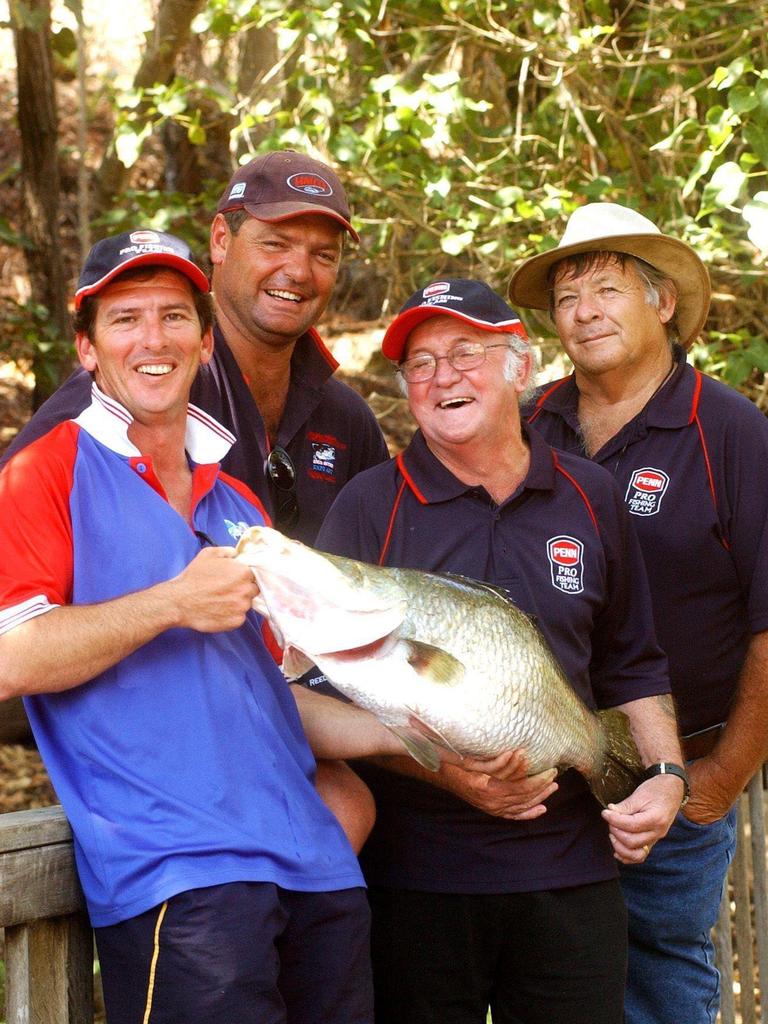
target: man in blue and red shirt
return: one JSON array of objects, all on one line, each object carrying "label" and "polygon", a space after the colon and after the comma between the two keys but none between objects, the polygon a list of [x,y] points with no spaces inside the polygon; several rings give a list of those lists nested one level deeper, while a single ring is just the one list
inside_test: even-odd
[{"label": "man in blue and red shirt", "polygon": [[694,251],[635,211],[613,203],[585,205],[572,214],[559,247],[523,263],[511,278],[510,295],[517,304],[548,310],[575,371],[572,376],[545,387],[529,409],[529,420],[556,449],[588,456],[613,474],[636,529],[648,572],[658,638],[669,659],[671,682],[690,777],[691,797],[664,841],[644,863],[622,870],[622,883],[629,911],[630,945],[627,1024],[712,1024],[718,1011],[719,983],[710,939],[735,841],[735,800],[768,753],[768,421],[745,397],[692,369],[684,356],[703,325],[709,308],[710,285],[707,271]]},{"label": "man in blue and red shirt", "polygon": [[[210,247],[215,316],[213,353],[193,379],[190,400],[232,433],[234,440],[222,457],[222,467],[258,495],[278,530],[312,545],[324,517],[342,486],[358,472],[385,460],[389,453],[377,420],[362,397],[333,375],[338,365],[314,327],[331,297],[337,279],[345,234],[357,242],[343,186],[331,168],[298,152],[277,151],[256,158],[238,169],[224,190],[211,226]],[[363,841],[374,815],[369,797],[345,765],[323,761],[317,778],[324,794],[358,846]],[[61,421],[78,416],[91,401],[91,377],[82,369],[74,373],[30,420],[0,460],[0,464]]]},{"label": "man in blue and red shirt", "polygon": [[683,797],[685,780],[669,697],[666,661],[656,645],[642,560],[620,496],[608,473],[581,458],[556,454],[533,429],[522,429],[517,403],[531,372],[531,354],[519,317],[488,286],[474,280],[436,280],[411,298],[386,332],[382,351],[398,365],[419,430],[403,455],[352,480],[336,501],[321,530],[318,546],[339,554],[388,565],[459,574],[496,585],[537,622],[578,694],[592,707],[619,707],[627,713],[649,776],[624,802],[602,811],[576,771],[527,776],[524,756],[514,751],[504,770],[484,774],[445,764],[435,776],[405,757],[357,766],[377,797],[377,821],[361,856],[373,912],[372,943],[377,1024],[484,1024],[489,1004],[495,1024],[621,1024],[625,973],[626,921],[614,859],[639,862],[666,831]]},{"label": "man in blue and red shirt", "polygon": [[[16,454],[0,475],[0,698],[23,695],[44,762],[73,829],[77,867],[97,941],[109,1024],[239,1021],[243,1024],[358,1024],[371,1019],[367,908],[357,861],[341,829],[314,789],[314,762],[295,702],[262,637],[261,622],[250,607],[257,590],[250,572],[235,560],[233,543],[248,526],[267,521],[261,502],[244,484],[219,469],[234,436],[187,400],[198,367],[210,362],[213,344],[207,279],[178,238],[140,229],[98,242],[87,258],[75,298],[78,357],[93,379],[89,406]],[[383,727],[350,708],[335,756],[400,748]]]}]

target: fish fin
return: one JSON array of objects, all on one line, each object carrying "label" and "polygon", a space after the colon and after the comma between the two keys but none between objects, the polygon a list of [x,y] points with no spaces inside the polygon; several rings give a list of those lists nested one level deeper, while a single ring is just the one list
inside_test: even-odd
[{"label": "fish fin", "polygon": [[606,709],[597,712],[606,743],[602,762],[595,776],[589,780],[592,791],[600,803],[604,806],[622,801],[641,783],[644,772],[644,767],[631,733],[627,716],[617,709]]},{"label": "fish fin", "polygon": [[451,686],[461,682],[465,674],[465,668],[460,661],[448,653],[437,647],[415,640],[404,641],[408,650],[406,659],[416,673],[431,682]]},{"label": "fish fin", "polygon": [[459,757],[462,757],[461,753],[438,731],[423,720],[419,715],[406,705],[404,710],[408,711],[411,724],[416,730],[422,736],[438,746],[443,747],[451,751]]},{"label": "fish fin", "polygon": [[288,681],[294,681],[302,676],[313,667],[314,662],[299,650],[294,647],[289,646],[284,649],[281,667],[283,674]]},{"label": "fish fin", "polygon": [[440,766],[441,760],[435,745],[428,739],[412,728],[400,726],[389,726],[390,731],[402,742],[410,756],[426,769],[432,772],[437,772]]}]

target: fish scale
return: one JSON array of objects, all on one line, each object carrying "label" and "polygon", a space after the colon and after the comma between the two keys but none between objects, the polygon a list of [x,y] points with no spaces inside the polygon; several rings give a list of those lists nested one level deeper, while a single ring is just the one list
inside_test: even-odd
[{"label": "fish scale", "polygon": [[583,774],[601,803],[621,801],[640,782],[643,768],[624,715],[618,710],[592,712],[573,690],[538,628],[499,590],[481,582],[416,570],[376,566],[319,552],[266,527],[252,527],[238,540],[237,557],[251,567],[259,586],[258,609],[267,615],[285,645],[284,672],[298,676],[314,662],[341,693],[379,718],[398,735],[408,752],[427,769],[438,770],[442,745],[464,755],[488,758],[515,747],[525,750],[530,773],[573,767]]}]

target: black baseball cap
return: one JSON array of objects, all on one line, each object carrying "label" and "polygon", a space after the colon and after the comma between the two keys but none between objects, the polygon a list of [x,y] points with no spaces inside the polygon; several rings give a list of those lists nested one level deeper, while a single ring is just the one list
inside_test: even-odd
[{"label": "black baseball cap", "polygon": [[339,222],[355,241],[359,243],[359,236],[350,223],[350,212],[343,186],[334,171],[326,165],[303,154],[290,150],[282,150],[260,156],[241,166],[231,178],[218,204],[216,212],[222,213],[243,208],[256,219],[268,222],[277,222],[308,214],[320,214],[328,216]]},{"label": "black baseball cap", "polygon": [[484,282],[466,279],[446,279],[433,282],[412,295],[403,306],[385,333],[382,343],[382,352],[388,358],[396,362],[400,361],[409,335],[416,326],[428,318],[440,315],[452,316],[480,329],[495,333],[513,333],[528,341],[528,336],[518,314]]},{"label": "black baseball cap", "polygon": [[211,288],[205,274],[192,259],[189,247],[180,239],[168,233],[147,229],[133,229],[101,240],[92,247],[86,259],[79,278],[75,295],[75,308],[79,309],[83,299],[98,292],[127,269],[137,266],[165,265],[185,275],[199,292],[207,293]]}]

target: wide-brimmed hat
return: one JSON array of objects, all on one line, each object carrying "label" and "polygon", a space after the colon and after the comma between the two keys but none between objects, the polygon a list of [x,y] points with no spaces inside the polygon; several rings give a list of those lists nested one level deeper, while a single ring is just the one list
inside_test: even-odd
[{"label": "wide-brimmed hat", "polygon": [[518,306],[542,309],[549,309],[548,274],[552,266],[561,260],[576,254],[597,251],[626,253],[640,258],[670,278],[677,287],[676,317],[682,346],[689,348],[705,323],[710,304],[711,284],[706,267],[692,248],[680,240],[662,233],[648,218],[629,208],[614,203],[591,203],[576,209],[568,220],[562,239],[556,248],[527,259],[517,268],[510,281],[508,292],[510,299]]},{"label": "wide-brimmed hat", "polygon": [[417,325],[429,318],[440,315],[449,315],[480,329],[494,333],[514,333],[527,341],[527,334],[518,314],[484,282],[467,279],[446,279],[433,282],[413,294],[403,306],[386,331],[382,343],[382,353],[388,358],[396,362],[400,361],[409,335]]},{"label": "wide-brimmed hat", "polygon": [[357,243],[360,238],[350,223],[350,212],[345,192],[340,180],[330,167],[303,154],[290,150],[280,150],[257,157],[242,166],[234,173],[222,195],[217,207],[217,214],[243,208],[256,219],[268,222],[278,222],[309,214],[320,214],[330,217],[342,226]]},{"label": "wide-brimmed hat", "polygon": [[194,262],[188,245],[181,239],[168,233],[151,229],[137,228],[101,240],[93,246],[87,256],[78,281],[75,296],[75,308],[79,309],[84,298],[97,293],[114,279],[130,268],[140,266],[166,266],[185,275],[197,290],[206,293],[210,290],[208,280],[202,269]]}]

